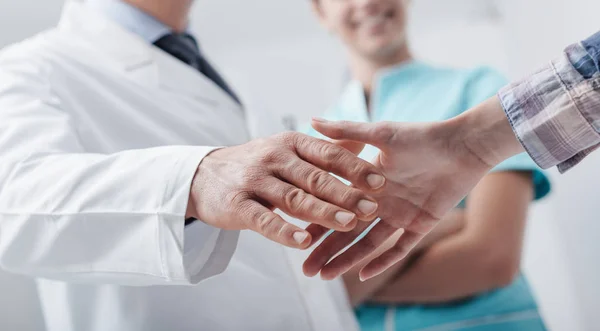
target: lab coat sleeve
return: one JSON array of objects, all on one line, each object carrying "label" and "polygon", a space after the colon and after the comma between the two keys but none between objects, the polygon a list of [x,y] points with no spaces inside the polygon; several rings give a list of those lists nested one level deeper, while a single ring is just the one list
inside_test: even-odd
[{"label": "lab coat sleeve", "polygon": [[130,150],[108,155],[87,152],[75,129],[72,116],[65,112],[60,100],[51,90],[50,75],[43,68],[25,65],[6,65],[0,62],[0,266],[9,271],[36,277],[75,282],[145,286],[194,284],[224,271],[237,245],[238,232],[220,230],[197,221],[185,236],[184,221],[191,182],[199,163],[214,147],[171,146],[137,150]]}]

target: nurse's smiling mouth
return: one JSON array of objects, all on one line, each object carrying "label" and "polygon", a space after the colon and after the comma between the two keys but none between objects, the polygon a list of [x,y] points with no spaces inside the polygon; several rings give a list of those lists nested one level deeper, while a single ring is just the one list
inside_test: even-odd
[{"label": "nurse's smiling mouth", "polygon": [[396,15],[396,10],[391,8],[386,10],[382,10],[377,13],[369,14],[361,18],[351,20],[350,23],[351,27],[356,30],[360,30],[361,32],[365,32],[369,35],[376,35],[384,33],[389,24],[395,19]]}]

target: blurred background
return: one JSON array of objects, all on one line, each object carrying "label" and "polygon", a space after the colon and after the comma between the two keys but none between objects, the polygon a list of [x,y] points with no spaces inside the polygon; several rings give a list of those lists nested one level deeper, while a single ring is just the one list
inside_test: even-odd
[{"label": "blurred background", "polygon": [[[198,36],[204,50],[244,96],[251,96],[247,102],[260,104],[298,124],[324,111],[341,89],[347,79],[344,54],[341,48],[317,23],[311,12],[308,0],[196,0],[192,29]],[[600,29],[600,1],[586,0],[412,0],[410,32],[411,45],[418,56],[435,63],[458,66],[487,64],[495,67],[512,79],[517,79],[559,54],[567,44],[578,41]],[[559,176],[555,170],[551,171],[554,187],[552,196],[536,205],[531,214],[528,231],[523,265],[541,305],[542,312],[551,330],[600,330],[600,316],[596,313],[600,303],[600,224],[599,216],[600,153],[595,153],[574,171]],[[0,0],[0,47],[21,40],[56,24],[64,0]],[[0,324],[3,330],[42,330],[42,320],[33,282],[0,272]]]}]

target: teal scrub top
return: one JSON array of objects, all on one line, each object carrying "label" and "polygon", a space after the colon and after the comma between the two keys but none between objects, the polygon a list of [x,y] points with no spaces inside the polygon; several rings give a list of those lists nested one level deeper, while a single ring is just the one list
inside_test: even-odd
[{"label": "teal scrub top", "polygon": [[[486,100],[508,83],[503,76],[490,68],[460,69],[438,68],[416,61],[385,70],[378,75],[371,98],[371,113],[367,113],[367,106],[362,85],[356,81],[350,82],[339,99],[323,116],[329,120],[345,120],[361,122],[395,121],[406,122],[427,122],[444,120],[454,117]],[[436,306],[415,305],[390,307],[386,306],[363,306],[356,311],[362,330],[416,330],[421,329],[442,330],[504,330],[508,329],[529,330],[544,330],[543,323],[537,312],[537,307],[526,280],[521,275],[513,284],[505,288],[484,293],[476,297],[456,303]],[[550,181],[526,153],[505,160],[491,171],[531,171],[536,200],[550,193]],[[374,146],[367,146],[359,157],[371,161],[379,151]],[[325,138],[308,126],[305,131],[312,135]]]}]

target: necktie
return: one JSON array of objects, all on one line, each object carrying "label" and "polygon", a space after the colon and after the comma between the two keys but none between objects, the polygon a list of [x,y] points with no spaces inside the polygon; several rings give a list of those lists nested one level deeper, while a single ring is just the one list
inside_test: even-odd
[{"label": "necktie", "polygon": [[154,43],[154,45],[178,59],[194,68],[210,79],[234,99],[238,103],[240,103],[239,99],[219,74],[202,55],[195,39],[190,35],[185,33],[179,34],[172,33],[162,37]]}]

